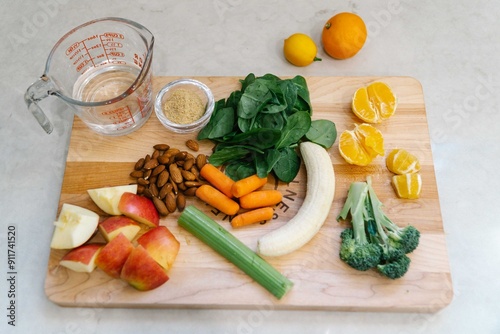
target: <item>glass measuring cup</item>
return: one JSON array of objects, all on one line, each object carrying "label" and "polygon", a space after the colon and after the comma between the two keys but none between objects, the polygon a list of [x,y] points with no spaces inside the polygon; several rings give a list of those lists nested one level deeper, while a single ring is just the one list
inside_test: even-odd
[{"label": "glass measuring cup", "polygon": [[89,128],[102,135],[115,136],[128,134],[142,126],[146,122],[153,110],[152,87],[151,80],[152,74],[151,65],[153,53],[154,37],[151,32],[141,25],[132,21],[120,18],[108,17],[87,22],[71,30],[57,42],[50,53],[46,63],[44,74],[27,89],[24,98],[28,108],[45,131],[50,134],[54,127],[37,102],[51,95],[59,97],[69,105],[73,111]]}]

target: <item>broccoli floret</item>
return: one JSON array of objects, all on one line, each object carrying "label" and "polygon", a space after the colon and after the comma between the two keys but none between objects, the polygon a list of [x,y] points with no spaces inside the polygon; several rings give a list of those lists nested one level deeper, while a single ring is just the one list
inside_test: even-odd
[{"label": "broccoli floret", "polygon": [[353,229],[347,227],[341,234],[342,241],[340,249],[340,258],[350,266],[355,269],[362,271],[365,271],[379,265],[381,254],[381,249],[377,245],[368,243],[367,241],[355,241]]},{"label": "broccoli floret", "polygon": [[395,279],[400,278],[405,275],[409,268],[411,261],[409,257],[404,254],[398,258],[394,260],[383,263],[377,265],[377,270],[383,275],[391,279]]},{"label": "broccoli floret", "polygon": [[350,186],[345,204],[336,220],[345,220],[350,213],[352,228],[345,229],[341,234],[340,258],[353,268],[364,271],[376,266],[380,273],[392,279],[400,278],[409,270],[410,260],[406,254],[411,252],[418,246],[420,234],[418,230],[412,226],[401,228],[394,224],[385,214],[382,210],[382,204],[376,195],[371,185],[371,180],[369,177],[367,182],[353,182]]},{"label": "broccoli floret", "polygon": [[369,242],[365,229],[364,215],[365,216],[363,201],[357,200],[360,198],[366,198],[368,190],[365,183],[351,183],[346,202],[341,212],[337,218],[338,220],[347,218],[349,212],[351,215],[352,229],[348,228],[341,233],[342,241],[339,254],[341,259],[353,268],[361,271],[365,271],[376,266],[380,262],[381,252],[381,248],[377,245]]}]

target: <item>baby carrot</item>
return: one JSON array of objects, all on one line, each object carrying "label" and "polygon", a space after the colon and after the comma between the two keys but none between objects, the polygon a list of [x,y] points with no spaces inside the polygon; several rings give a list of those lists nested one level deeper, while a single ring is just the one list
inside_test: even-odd
[{"label": "baby carrot", "polygon": [[267,176],[263,178],[257,177],[259,176],[255,174],[235,182],[232,186],[232,195],[237,198],[241,197],[261,187],[267,183]]},{"label": "baby carrot", "polygon": [[240,205],[215,188],[209,185],[201,185],[196,191],[196,196],[203,201],[224,213],[231,216],[237,214]]},{"label": "baby carrot", "polygon": [[235,228],[244,226],[255,223],[272,219],[274,212],[273,208],[269,207],[264,207],[249,211],[239,214],[232,219],[231,222],[232,227]]},{"label": "baby carrot", "polygon": [[206,180],[213,186],[219,190],[229,198],[233,197],[231,189],[234,183],[234,181],[213,165],[209,164],[205,164],[200,171],[200,175]]},{"label": "baby carrot", "polygon": [[243,196],[239,199],[241,207],[247,209],[253,209],[261,207],[272,206],[282,201],[282,195],[279,191],[275,190],[261,190],[259,191],[255,191]]}]

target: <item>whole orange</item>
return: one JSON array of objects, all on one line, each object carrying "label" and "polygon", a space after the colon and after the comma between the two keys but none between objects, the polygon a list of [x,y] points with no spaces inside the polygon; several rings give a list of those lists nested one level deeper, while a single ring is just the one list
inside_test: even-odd
[{"label": "whole orange", "polygon": [[365,43],[367,36],[367,31],[365,23],[361,17],[353,13],[344,12],[335,15],[328,20],[325,24],[322,31],[322,42],[324,50],[332,57],[338,59],[344,59],[352,57],[359,52]]}]

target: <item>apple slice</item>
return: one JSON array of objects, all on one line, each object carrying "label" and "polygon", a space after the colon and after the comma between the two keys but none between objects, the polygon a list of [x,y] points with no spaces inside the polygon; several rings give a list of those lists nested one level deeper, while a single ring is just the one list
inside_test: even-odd
[{"label": "apple slice", "polygon": [[133,249],[126,261],[122,269],[120,277],[130,285],[136,289],[142,291],[146,291],[154,289],[167,282],[169,278],[165,271],[141,245],[140,245]]},{"label": "apple slice", "polygon": [[118,205],[118,208],[122,214],[131,218],[150,227],[155,227],[159,225],[159,214],[157,210],[152,201],[148,198],[136,194],[134,193],[126,192],[122,194],[122,195]]},{"label": "apple slice", "polygon": [[146,232],[137,239],[137,243],[145,248],[148,253],[166,270],[169,270],[173,264],[178,253],[179,252],[180,244],[173,234],[164,226],[159,226]]},{"label": "apple slice", "polygon": [[51,242],[51,248],[56,249],[71,249],[80,246],[90,239],[96,230],[99,220],[99,215],[92,211],[75,205],[64,203],[57,221],[54,222],[55,228]]},{"label": "apple slice", "polygon": [[99,230],[107,242],[113,240],[117,235],[121,233],[125,235],[128,240],[132,240],[137,234],[141,228],[139,224],[132,219],[125,216],[122,215],[118,216],[113,216],[108,218],[101,222],[98,226]]},{"label": "apple slice", "polygon": [[114,278],[119,278],[123,266],[129,255],[134,248],[133,244],[130,242],[124,234],[120,233],[113,239],[101,249],[95,260],[95,263],[98,268],[102,270],[110,276]]},{"label": "apple slice", "polygon": [[105,212],[110,215],[120,215],[121,213],[118,208],[118,204],[122,195],[124,192],[137,193],[137,183],[132,185],[128,185],[109,187],[100,188],[87,190],[87,191],[91,198],[98,207]]},{"label": "apple slice", "polygon": [[74,271],[79,272],[84,272],[89,273],[93,271],[96,267],[95,260],[99,252],[103,246],[103,244],[89,243],[70,250],[67,254],[63,256],[59,263],[62,266]]}]

